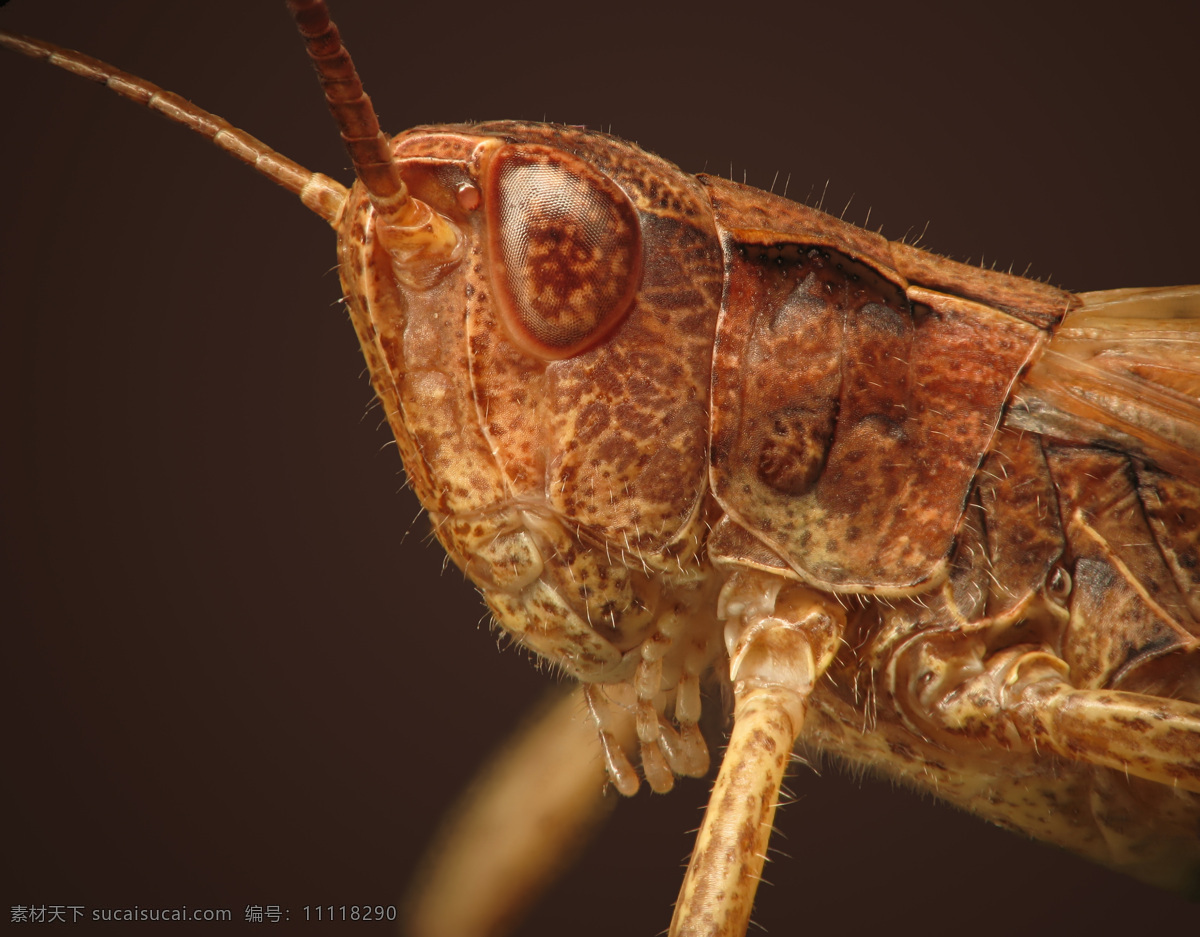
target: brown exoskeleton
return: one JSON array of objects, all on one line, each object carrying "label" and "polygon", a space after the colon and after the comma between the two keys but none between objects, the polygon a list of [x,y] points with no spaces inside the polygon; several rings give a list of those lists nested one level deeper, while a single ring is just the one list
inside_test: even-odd
[{"label": "brown exoskeleton", "polygon": [[[793,852],[795,848],[796,847],[793,847]],[[777,873],[777,877],[778,875],[780,873]]]}]

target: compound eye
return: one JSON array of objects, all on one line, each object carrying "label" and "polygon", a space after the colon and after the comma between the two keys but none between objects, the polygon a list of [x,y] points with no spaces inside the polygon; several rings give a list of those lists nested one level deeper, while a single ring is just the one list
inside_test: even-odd
[{"label": "compound eye", "polygon": [[485,196],[493,286],[502,318],[515,344],[527,353],[553,361],[581,353],[609,336],[631,307],[640,282],[642,258],[641,237],[637,213],[627,196],[614,182],[584,161],[554,148],[532,145],[512,145],[497,151],[488,170]]}]

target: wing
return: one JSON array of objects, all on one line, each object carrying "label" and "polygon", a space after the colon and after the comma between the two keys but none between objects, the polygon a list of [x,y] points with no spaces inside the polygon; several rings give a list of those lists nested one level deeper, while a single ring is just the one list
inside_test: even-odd
[{"label": "wing", "polygon": [[1006,421],[1009,426],[1043,435],[1070,549],[1076,558],[1073,616],[1087,625],[1070,629],[1063,648],[1074,669],[1099,687],[1158,657],[1177,657],[1171,668],[1181,682],[1162,693],[1192,698],[1200,696],[1196,637],[1200,635],[1200,286],[1157,289],[1133,289],[1083,294],[1015,393]]},{"label": "wing", "polygon": [[1079,294],[1080,305],[1069,313],[1042,356],[1030,370],[1011,404],[1007,424],[1072,443],[1116,449],[1137,456],[1167,473],[1200,484],[1200,286],[1155,289],[1129,289]]}]

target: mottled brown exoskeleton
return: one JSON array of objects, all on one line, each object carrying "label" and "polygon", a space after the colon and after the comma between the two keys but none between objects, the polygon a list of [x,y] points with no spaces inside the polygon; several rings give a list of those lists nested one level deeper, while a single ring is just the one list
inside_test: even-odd
[{"label": "mottled brown exoskeleton", "polygon": [[[777,202],[766,223],[752,214],[773,203],[755,192],[748,205],[743,189],[710,178],[697,182],[673,174],[673,168],[606,138],[523,125],[457,130],[429,144],[427,138],[405,137],[408,146],[444,146],[433,158],[470,165],[470,157],[486,146],[515,148],[500,157],[481,154],[475,174],[453,179],[454,202],[440,203],[432,187],[447,180],[432,177],[449,171],[440,162],[436,174],[420,164],[431,154],[412,151],[404,175],[415,192],[459,224],[456,213],[481,226],[484,213],[497,205],[490,230],[505,225],[499,179],[549,172],[589,180],[586,188],[602,191],[619,206],[606,216],[604,227],[622,229],[621,197],[632,200],[641,230],[630,235],[627,220],[616,246],[612,282],[637,283],[637,292],[617,290],[577,328],[597,345],[577,348],[579,341],[550,337],[559,344],[547,355],[547,338],[505,324],[498,311],[488,333],[485,312],[476,312],[468,321],[484,330],[465,348],[480,362],[475,387],[508,380],[530,393],[535,405],[546,407],[545,416],[535,418],[533,409],[517,414],[529,424],[521,432],[539,434],[531,467],[505,452],[501,490],[515,485],[523,500],[538,487],[521,488],[555,470],[554,485],[543,486],[553,508],[549,519],[570,518],[565,531],[559,531],[520,501],[523,511],[533,514],[519,523],[491,513],[485,520],[496,524],[491,530],[478,524],[456,532],[451,524],[439,524],[443,536],[459,539],[459,552],[475,559],[468,570],[481,585],[490,586],[492,605],[511,628],[530,608],[554,625],[539,632],[523,627],[525,642],[561,662],[566,657],[575,674],[604,685],[629,682],[630,691],[604,691],[605,696],[617,695],[618,708],[642,713],[641,753],[647,776],[658,788],[670,784],[670,767],[700,771],[701,757],[693,720],[696,676],[724,660],[721,637],[728,621],[738,620],[739,598],[733,588],[742,588],[759,600],[759,613],[773,603],[774,613],[763,618],[793,623],[821,620],[803,636],[809,645],[846,628],[839,647],[856,651],[853,675],[843,672],[848,665],[841,656],[835,658],[833,677],[818,684],[808,724],[822,714],[837,716],[840,704],[854,707],[854,719],[841,719],[841,732],[852,722],[862,736],[887,745],[887,751],[866,754],[887,760],[901,774],[906,763],[933,773],[943,792],[953,798],[955,783],[969,782],[982,770],[977,752],[954,764],[946,753],[960,751],[963,739],[982,725],[998,736],[984,741],[983,751],[1021,750],[1020,728],[995,730],[995,720],[978,708],[931,707],[929,699],[973,699],[988,704],[986,693],[954,693],[963,674],[979,680],[975,689],[1000,673],[1002,686],[1015,673],[1012,685],[1020,689],[1030,666],[1046,664],[1046,672],[1034,674],[1049,682],[1057,676],[1052,661],[1020,656],[1031,647],[1054,644],[1055,658],[1073,654],[1068,660],[1076,670],[1093,667],[1090,679],[1101,686],[1129,679],[1134,669],[1115,656],[1122,648],[1100,648],[1094,654],[1082,645],[1063,648],[1063,635],[1076,634],[1055,612],[1054,603],[1070,611],[1071,599],[1081,593],[1077,565],[1082,558],[1085,572],[1105,582],[1105,572],[1089,564],[1130,567],[1131,561],[1102,552],[1086,556],[1078,545],[1096,541],[1095,526],[1080,527],[1073,542],[1070,522],[1057,539],[1044,522],[1052,514],[1035,496],[1034,511],[1038,525],[1022,524],[1004,506],[1020,502],[1003,491],[1001,481],[988,488],[987,477],[1007,478],[1007,469],[980,475],[978,459],[992,440],[1001,405],[1013,378],[1028,359],[1048,360],[1039,349],[1037,329],[1050,325],[1069,306],[1064,294],[1030,283],[1015,300],[977,271],[962,272],[970,283],[955,278],[949,264],[934,270],[919,268],[921,257],[808,212]],[[652,322],[666,314],[646,310],[654,275],[681,277],[667,268],[671,261],[688,273],[707,303],[693,306],[692,318],[708,314],[707,324],[692,324],[708,331],[705,355],[693,350],[689,356],[685,330],[673,323],[672,340],[644,341],[635,350],[640,367],[633,373],[650,388],[656,383],[672,390],[647,407],[642,421],[661,420],[648,429],[638,423],[639,414],[625,411],[620,424],[644,451],[628,459],[635,464],[645,456],[651,467],[619,479],[620,488],[607,475],[590,476],[591,488],[583,488],[570,456],[605,419],[613,420],[596,407],[569,414],[551,405],[555,394],[573,403],[589,393],[614,396],[614,388],[596,391],[562,379],[573,368],[587,370],[588,356],[636,356],[621,349],[621,335],[629,336],[642,317]],[[933,374],[949,349],[981,359],[971,371],[988,377],[988,392],[978,394],[969,420],[951,432],[939,421],[921,422],[931,412],[946,413],[945,399],[972,399],[972,387],[940,387],[936,381],[917,381],[920,388],[906,387],[905,380],[920,370],[909,353],[895,350],[910,346],[933,361]],[[840,465],[871,460],[872,482],[842,489],[852,506],[844,506],[840,516],[868,519],[860,526],[845,523],[836,537],[804,541],[806,533],[838,524],[819,512],[832,498],[820,486],[852,476]],[[1033,585],[1023,592],[997,571],[1006,560],[985,537],[1008,523],[1010,530],[1037,529],[1037,536],[1016,565]],[[486,272],[474,295],[485,294],[490,309],[506,308],[517,320],[537,321],[537,298],[502,295],[505,290],[516,293],[512,274]],[[699,274],[680,259],[689,257],[677,239],[668,251],[647,235],[682,224],[671,212],[689,219],[710,212],[711,224],[693,226],[711,240],[707,253],[694,249]],[[475,423],[486,445],[478,445],[466,463],[454,459],[426,459],[439,466],[469,465],[474,471],[503,449],[494,440],[511,430],[496,417],[496,425]],[[664,347],[705,369],[680,391],[673,381],[655,380],[651,363],[664,358]],[[550,595],[524,596],[519,608],[504,605],[531,584],[520,580],[537,563],[527,541],[531,537],[538,555],[560,558],[579,552],[575,564],[541,563],[547,578],[534,577],[533,584],[550,586]],[[681,651],[691,636],[679,639],[661,609],[671,605],[691,624],[707,620],[709,633],[697,644],[691,663]],[[458,287],[465,294],[464,273],[439,268],[410,286],[425,297]],[[902,486],[927,482],[929,445],[944,434],[950,439],[936,445],[938,479],[960,472],[958,484],[919,485],[916,499],[900,495]],[[640,654],[643,647],[662,648],[667,671],[675,670],[679,679],[668,688],[668,695],[657,701],[654,653]],[[780,650],[787,661],[801,660],[800,671],[770,681],[803,685],[812,678],[799,643]],[[1047,471],[1063,460],[1080,458],[1078,439],[1072,440],[1069,426],[1054,425],[1054,436],[1077,444],[1051,450]],[[780,377],[804,373],[812,387],[830,387],[830,373],[839,375],[840,384],[825,393],[789,398],[796,388]],[[420,426],[421,419],[446,419],[447,407],[416,406],[408,432],[438,434],[436,427]],[[1162,467],[1169,455],[1136,449],[1127,438],[1103,438],[1103,451],[1135,449],[1144,461]],[[718,601],[716,570],[750,567],[763,575],[748,573],[734,579],[723,608]],[[425,502],[444,519],[450,514],[469,514],[478,508],[437,510],[439,487],[442,494],[454,494],[435,478],[424,490]],[[814,594],[883,596],[880,599],[847,600],[848,621],[839,621],[841,605],[814,603]],[[1070,408],[1037,397],[1024,420],[1047,419]],[[551,165],[545,146],[588,153],[583,164]],[[707,388],[713,335],[727,335],[718,345],[712,407],[696,388]],[[1173,652],[1151,622],[1135,649]],[[895,529],[895,503],[925,514],[910,519],[919,535]],[[803,345],[825,330],[841,329],[841,339],[822,346],[826,359]],[[620,764],[620,751],[637,746],[610,745],[615,782],[630,787],[630,773]],[[1073,776],[1051,757],[1038,761],[1069,789]],[[1002,354],[981,353],[988,336],[1000,330],[1008,343]],[[855,569],[855,551],[843,543],[874,537],[875,544]],[[712,429],[712,469],[705,469],[693,443],[701,438],[700,454]],[[493,243],[483,253],[513,268],[505,243]],[[942,578],[959,586],[938,608],[936,583]],[[928,710],[946,713],[962,722],[949,726],[928,724]],[[734,658],[739,666],[753,667],[757,651],[752,644],[739,658],[735,634]],[[867,580],[863,567],[900,570],[892,579]],[[1006,457],[1018,465],[1028,436],[1018,435]],[[772,643],[772,632],[755,626],[741,613],[748,634]],[[1104,466],[1085,466],[1084,477],[1121,477]],[[658,205],[644,179],[652,176],[668,204]],[[555,419],[592,420],[580,430],[555,425]],[[817,297],[837,296],[821,320]],[[1004,814],[1012,799],[1002,797],[993,818],[1013,820]],[[595,498],[595,483],[609,480],[609,497]],[[970,790],[961,795],[977,812],[987,813]],[[1057,575],[1056,565],[1075,575],[1072,589]],[[845,737],[837,743],[841,752],[852,756],[855,742]],[[420,459],[407,456],[420,492]],[[1133,376],[1142,380],[1150,365],[1134,360]],[[470,186],[487,196],[471,209]],[[903,395],[903,412],[879,408],[881,399],[894,408]],[[660,702],[668,718],[666,725],[655,725]],[[754,540],[738,543],[738,531],[754,531]],[[456,444],[470,445],[470,420],[460,421],[469,430]],[[439,349],[463,348],[452,341],[434,341]],[[578,606],[571,612],[555,602],[554,595]],[[596,442],[619,452],[621,439]],[[482,408],[490,419],[504,399]],[[992,568],[973,565],[966,558],[986,558]],[[680,733],[680,747],[672,751],[670,731]],[[705,531],[689,544],[686,528]],[[933,747],[939,754],[931,757],[913,738]],[[620,652],[619,663],[596,635]],[[1070,342],[1093,337],[1060,332]],[[771,593],[775,585],[788,582],[780,598]],[[971,293],[970,284],[984,280],[983,292]],[[1098,440],[1092,427],[1082,441],[1091,444]],[[857,389],[860,397],[843,397],[843,388]],[[1051,434],[1045,425],[1026,427],[1044,435]],[[1163,344],[1164,331],[1151,335],[1157,347]],[[877,682],[851,679],[864,674],[878,676]],[[908,552],[882,556],[903,543]],[[473,478],[459,488],[469,491],[480,483]],[[958,505],[966,503],[966,523],[961,523]],[[942,764],[949,776],[936,777],[936,764]],[[788,323],[803,322],[814,327],[789,329]],[[1014,641],[1014,627],[1031,629]],[[1173,672],[1180,679],[1190,674],[1185,666]],[[1147,578],[1162,594],[1165,582]],[[1138,491],[1151,487],[1137,474]],[[560,362],[549,366],[536,363],[549,357]],[[650,503],[643,514],[629,506]],[[999,668],[971,667],[984,660]],[[980,540],[970,542],[965,533],[976,531]],[[595,459],[582,458],[578,464],[595,466]],[[1117,837],[1109,828],[1105,848]],[[820,666],[822,654],[814,654],[812,666]],[[751,360],[761,366],[731,367]],[[860,440],[842,425],[857,427]],[[604,699],[594,703],[601,712],[608,705]],[[793,629],[785,629],[785,640],[793,641]],[[471,229],[471,243],[484,229]],[[893,729],[903,735],[898,740],[886,734]],[[487,172],[497,173],[488,189]],[[847,384],[846,374],[863,376]],[[545,442],[558,440],[561,452]],[[726,564],[709,566],[715,556]],[[994,591],[991,575],[1002,581]],[[1155,688],[1169,696],[1171,686]],[[829,688],[842,688],[844,700]],[[963,608],[974,603],[974,617]],[[588,587],[572,596],[571,587]],[[886,394],[870,389],[881,383]],[[511,575],[500,580],[497,568]],[[892,500],[873,501],[881,493]],[[1060,830],[1052,838],[1068,839]],[[1108,581],[1101,594],[1113,591]]]}]

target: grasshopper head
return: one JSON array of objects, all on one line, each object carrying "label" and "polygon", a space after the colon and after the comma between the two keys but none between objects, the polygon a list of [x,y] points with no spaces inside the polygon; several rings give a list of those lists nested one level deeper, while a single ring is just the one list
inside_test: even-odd
[{"label": "grasshopper head", "polygon": [[376,390],[384,402],[412,484],[433,519],[438,538],[481,591],[501,626],[529,648],[583,680],[606,682],[628,676],[637,650],[663,614],[691,601],[701,587],[711,349],[722,282],[721,254],[708,204],[697,183],[665,162],[614,138],[573,128],[508,122],[419,128],[392,141],[400,176],[412,198],[433,221],[401,230],[381,215],[359,185],[352,191],[340,227],[341,277]]}]

